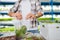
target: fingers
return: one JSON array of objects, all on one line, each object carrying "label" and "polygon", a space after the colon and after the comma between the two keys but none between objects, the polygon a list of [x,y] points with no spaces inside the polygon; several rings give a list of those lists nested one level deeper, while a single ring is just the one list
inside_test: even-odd
[{"label": "fingers", "polygon": [[31,15],[29,13],[26,17],[26,19],[30,19],[31,17]]},{"label": "fingers", "polygon": [[10,11],[8,15],[12,17],[16,16],[15,15],[15,13],[11,12]]},{"label": "fingers", "polygon": [[17,19],[20,20],[22,19],[22,14],[17,12],[18,13],[15,13]]},{"label": "fingers", "polygon": [[26,19],[33,19],[37,17],[33,14],[28,14],[26,17]]},{"label": "fingers", "polygon": [[18,14],[16,14],[16,18],[19,20],[23,19],[22,18],[22,15]]},{"label": "fingers", "polygon": [[32,14],[31,18],[35,18],[35,16],[36,15]]},{"label": "fingers", "polygon": [[17,19],[20,20],[22,19],[22,16],[16,16]]}]

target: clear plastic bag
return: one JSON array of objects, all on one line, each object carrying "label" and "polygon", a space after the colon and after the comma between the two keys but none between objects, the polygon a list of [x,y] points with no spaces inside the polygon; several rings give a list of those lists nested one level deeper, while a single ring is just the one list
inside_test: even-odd
[{"label": "clear plastic bag", "polygon": [[13,23],[15,27],[16,38],[17,39],[15,40],[24,39],[25,35],[26,31],[27,33],[27,28],[28,30],[31,26],[30,20],[19,20],[15,19],[14,18]]}]

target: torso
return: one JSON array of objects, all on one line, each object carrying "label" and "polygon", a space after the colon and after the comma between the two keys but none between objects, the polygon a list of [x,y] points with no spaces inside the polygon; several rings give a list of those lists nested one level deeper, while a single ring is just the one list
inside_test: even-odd
[{"label": "torso", "polygon": [[26,15],[31,12],[31,5],[29,0],[24,0],[26,1],[23,0],[21,3],[21,7],[23,19],[25,19]]},{"label": "torso", "polygon": [[31,26],[29,25],[31,25],[30,22],[30,20],[26,20],[26,18],[27,14],[31,12],[31,5],[29,1],[30,0],[23,0],[21,3],[21,8],[23,20],[22,19],[22,24],[27,26],[28,30]]}]

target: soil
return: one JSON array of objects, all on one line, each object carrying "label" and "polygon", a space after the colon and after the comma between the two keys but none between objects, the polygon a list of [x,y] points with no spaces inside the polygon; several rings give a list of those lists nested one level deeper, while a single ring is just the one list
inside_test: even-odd
[{"label": "soil", "polygon": [[16,40],[16,37],[14,36],[10,36],[8,37],[4,37],[0,38],[0,40]]}]

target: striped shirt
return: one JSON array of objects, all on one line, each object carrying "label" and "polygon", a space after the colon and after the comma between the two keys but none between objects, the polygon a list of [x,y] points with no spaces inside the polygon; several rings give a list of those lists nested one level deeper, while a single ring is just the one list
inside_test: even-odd
[{"label": "striped shirt", "polygon": [[[41,6],[40,5],[40,0],[29,0],[29,1],[31,5],[31,12],[34,13],[41,12],[42,10]],[[19,4],[23,1],[27,1],[25,0],[18,0],[15,4],[10,10],[12,12],[17,12],[17,11],[21,12],[22,10],[21,9],[21,5]]]}]

